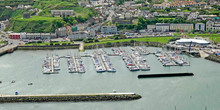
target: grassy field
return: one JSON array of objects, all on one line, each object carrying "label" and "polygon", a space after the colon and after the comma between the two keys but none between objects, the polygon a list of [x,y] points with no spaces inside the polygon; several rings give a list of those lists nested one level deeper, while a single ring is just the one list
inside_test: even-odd
[{"label": "grassy field", "polygon": [[[41,43],[32,43],[24,44],[27,46],[43,46],[50,45],[50,43],[48,42],[45,42]],[[69,44],[73,44],[73,42],[54,42],[51,44],[56,45]]]},{"label": "grassy field", "polygon": [[20,18],[22,17],[16,18],[16,20],[21,21],[48,21],[59,20],[63,19],[60,17],[52,17],[38,16],[31,16],[31,18],[26,19]]},{"label": "grassy field", "polygon": [[78,7],[78,3],[77,0],[70,0],[66,1],[62,0],[37,0],[39,1],[35,2],[34,7],[35,7],[42,10],[43,11],[39,13],[39,15],[44,16],[48,16],[52,15],[50,13],[51,10],[74,10],[75,15],[78,16],[80,15],[81,16],[86,18],[90,17],[87,15],[91,12],[91,8],[86,8],[79,6]]},{"label": "grassy field", "polygon": [[174,37],[145,37],[143,38],[137,38],[123,39],[115,40],[109,39],[101,40],[100,42],[92,43],[87,43],[85,44],[86,46],[98,44],[106,44],[108,42],[112,43],[121,42],[130,42],[132,40],[138,41],[138,42],[142,41],[143,42],[148,42],[146,41],[151,42],[158,42],[164,44],[168,42],[169,40],[173,38]]},{"label": "grassy field", "polygon": [[216,43],[220,43],[220,34],[186,34],[187,36],[194,37],[206,37],[210,39],[211,40],[215,41]]}]

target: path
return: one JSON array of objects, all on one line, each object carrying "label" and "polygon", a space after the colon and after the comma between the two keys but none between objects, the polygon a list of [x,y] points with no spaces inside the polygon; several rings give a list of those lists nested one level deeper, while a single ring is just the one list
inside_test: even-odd
[{"label": "path", "polygon": [[79,49],[80,52],[84,51],[84,47],[85,43],[83,42],[74,42],[74,44],[80,44]]},{"label": "path", "polygon": [[208,57],[210,55],[201,50],[199,50],[200,56],[202,58]]}]

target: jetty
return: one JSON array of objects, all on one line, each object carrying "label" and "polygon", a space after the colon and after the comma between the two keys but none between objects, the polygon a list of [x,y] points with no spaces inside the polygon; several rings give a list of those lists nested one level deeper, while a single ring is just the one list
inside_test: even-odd
[{"label": "jetty", "polygon": [[107,53],[107,51],[106,53],[103,49],[99,49],[95,51],[94,52],[92,56],[92,60],[97,72],[106,72],[104,71],[111,72],[116,72],[116,70],[113,66]]},{"label": "jetty", "polygon": [[155,54],[155,56],[157,56],[159,61],[164,65],[162,66],[188,66],[190,65],[184,57],[179,56],[174,52],[167,52],[157,51]]},{"label": "jetty", "polygon": [[163,77],[174,77],[187,76],[194,76],[194,74],[192,73],[165,73],[163,74],[148,74],[138,75],[138,78],[150,78]]},{"label": "jetty", "polygon": [[83,42],[81,42],[77,41],[79,42],[74,42],[74,44],[79,44],[79,51],[81,52],[85,51],[84,50],[85,43]]},{"label": "jetty", "polygon": [[17,45],[7,45],[5,46],[0,48],[0,56],[5,54],[8,53],[12,53],[17,47]]},{"label": "jetty", "polygon": [[60,66],[59,56],[55,55],[57,56],[53,56],[49,57],[51,56],[46,56],[46,59],[45,57],[44,62],[42,66],[42,70],[43,74],[51,74],[58,73],[59,69],[60,70],[59,66]]},{"label": "jetty", "polygon": [[131,47],[131,50],[134,51],[138,52],[140,55],[147,55],[151,53],[144,47]]},{"label": "jetty", "polygon": [[94,93],[90,94],[55,94],[37,95],[0,95],[0,103],[10,103],[27,102],[61,102],[65,102],[69,101],[74,102],[78,102],[95,101],[114,101],[131,100],[136,100],[141,98],[141,96],[137,94],[133,93]]}]

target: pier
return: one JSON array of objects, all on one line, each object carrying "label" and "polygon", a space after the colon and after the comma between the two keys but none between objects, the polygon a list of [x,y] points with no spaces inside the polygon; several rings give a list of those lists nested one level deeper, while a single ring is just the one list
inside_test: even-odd
[{"label": "pier", "polygon": [[6,54],[6,53],[10,53],[14,51],[17,47],[17,45],[7,45],[5,46],[0,48],[0,56]]},{"label": "pier", "polygon": [[136,100],[141,98],[141,96],[137,94],[133,93],[94,93],[92,94],[54,94],[36,95],[0,95],[0,103],[10,103],[27,102],[62,102],[68,102],[66,101],[77,102],[94,101],[112,101],[129,100]]},{"label": "pier", "polygon": [[116,72],[116,70],[113,66],[108,55],[103,49],[101,49],[94,51],[94,52],[92,56],[92,60],[97,72],[106,72],[104,71],[111,72]]},{"label": "pier", "polygon": [[155,54],[155,56],[157,56],[159,61],[164,65],[162,66],[187,66],[191,65],[185,60],[187,59],[182,58],[184,57],[179,56],[174,52],[165,52],[157,51]]}]

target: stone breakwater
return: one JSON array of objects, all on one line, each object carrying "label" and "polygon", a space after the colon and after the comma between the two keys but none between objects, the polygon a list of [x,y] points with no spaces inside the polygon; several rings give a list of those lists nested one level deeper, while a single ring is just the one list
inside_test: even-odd
[{"label": "stone breakwater", "polygon": [[209,60],[220,63],[220,56],[217,56],[213,54],[211,55],[210,55],[204,59],[206,59]]},{"label": "stone breakwater", "polygon": [[46,95],[0,95],[0,103],[8,103],[25,102],[62,102],[69,101],[76,102],[93,101],[113,101],[130,100],[136,100],[141,98],[141,96],[137,94],[133,93],[99,93],[95,94],[64,94]]}]

